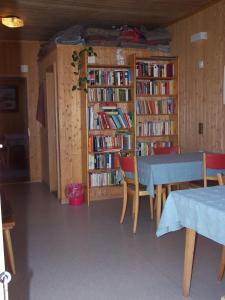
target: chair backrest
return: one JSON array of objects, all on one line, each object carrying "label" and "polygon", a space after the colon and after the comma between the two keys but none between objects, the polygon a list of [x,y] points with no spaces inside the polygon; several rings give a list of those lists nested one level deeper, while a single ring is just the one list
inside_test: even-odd
[{"label": "chair backrest", "polygon": [[[138,194],[139,190],[139,181],[138,174],[137,161],[136,156],[129,156],[127,157],[119,156],[119,161],[123,177],[123,179],[125,182],[126,183],[131,183],[135,185],[135,189],[137,192]],[[127,177],[126,174],[127,173],[133,173],[133,177],[131,178]]]},{"label": "chair backrest", "polygon": [[169,147],[158,147],[154,148],[154,153],[155,155],[166,154],[173,154],[180,153],[180,147],[178,146],[173,146]]},{"label": "chair backrest", "polygon": [[134,157],[132,156],[125,157],[119,156],[120,168],[121,166],[122,171],[127,172],[133,172],[134,174],[135,170],[135,166]]},{"label": "chair backrest", "polygon": [[217,175],[208,175],[207,172],[208,169],[219,170],[225,169],[225,154],[221,154],[205,153],[203,155],[203,167],[204,183],[204,187],[207,187],[207,180],[212,180],[217,181],[218,179]]},{"label": "chair backrest", "polygon": [[220,173],[218,173],[217,176],[219,185],[224,185],[225,183],[225,175],[223,175]]}]

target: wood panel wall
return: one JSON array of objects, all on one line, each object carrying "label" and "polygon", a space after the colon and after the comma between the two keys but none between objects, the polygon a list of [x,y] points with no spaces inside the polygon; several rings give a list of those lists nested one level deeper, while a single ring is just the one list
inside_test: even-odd
[{"label": "wood panel wall", "polygon": [[[38,87],[39,83],[38,74],[37,55],[39,48],[39,42],[30,42],[24,41],[18,42],[4,41],[0,41],[0,55],[1,59],[0,70],[0,78],[10,77],[22,77],[26,78],[27,82],[27,98],[28,120],[28,124],[30,132],[29,145],[29,154],[30,172],[30,176],[32,181],[40,181],[41,177],[41,166],[40,162],[41,158],[40,147],[40,128],[39,124],[36,120],[36,112],[38,93]],[[29,69],[29,73],[21,73],[20,68],[21,64],[28,65]]]},{"label": "wood panel wall", "polygon": [[[180,106],[180,137],[182,149],[188,151],[199,150],[225,152],[225,137],[224,133],[225,117],[225,105],[222,104],[223,86],[223,71],[225,63],[225,34],[225,1],[223,0],[204,10],[199,13],[177,23],[170,27],[173,36],[172,43],[172,53],[179,56],[179,84]],[[191,35],[198,32],[208,32],[208,39],[191,43]],[[203,122],[203,135],[198,134],[198,123]],[[204,64],[204,68],[200,69],[197,63],[203,59]]]},{"label": "wood panel wall", "polygon": [[45,126],[41,125],[40,131],[41,143],[41,153],[42,177],[42,181],[49,185],[50,184],[49,171],[49,164],[50,158],[48,157],[52,154],[50,153],[49,152],[48,142],[48,138],[52,133],[49,127],[48,126],[48,114],[50,113],[47,101],[47,88],[46,86],[47,78],[46,74],[50,71],[52,72],[53,70],[53,66],[56,62],[57,57],[56,53],[56,49],[55,49],[43,59],[39,62],[39,77],[40,83],[43,87],[44,89],[43,94],[44,92],[44,98],[45,104],[44,102],[45,118]]}]

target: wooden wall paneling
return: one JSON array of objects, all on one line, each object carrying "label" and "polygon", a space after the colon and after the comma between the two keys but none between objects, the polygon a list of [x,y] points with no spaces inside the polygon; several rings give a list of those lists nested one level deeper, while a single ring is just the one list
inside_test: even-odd
[{"label": "wooden wall paneling", "polygon": [[225,149],[223,142],[224,138],[223,121],[225,116],[224,113],[224,106],[222,105],[223,99],[223,85],[224,49],[224,35],[225,23],[224,19],[225,15],[224,11],[225,7],[225,1],[216,6],[208,9],[204,12],[205,29],[208,33],[208,39],[204,49],[205,49],[205,55],[204,59],[205,63],[204,74],[205,85],[204,90],[204,104],[206,108],[204,116],[205,129],[204,140],[205,150],[210,151],[213,149],[216,151],[224,151]]},{"label": "wooden wall paneling", "polygon": [[[224,15],[225,0],[218,3],[191,17],[169,27],[173,35],[172,46],[172,54],[178,55],[180,68],[179,81],[180,109],[180,129],[181,145],[184,150],[188,151],[199,150],[218,151],[220,152],[225,151],[223,127],[224,129],[224,107],[222,103],[223,68],[224,62],[224,30],[225,26]],[[208,40],[204,40],[193,43],[190,42],[191,35],[203,31],[208,32]],[[203,135],[198,135],[198,123],[202,121],[204,131]],[[198,63],[199,59],[204,61],[204,68],[199,70]]]},{"label": "wooden wall paneling", "polygon": [[60,149],[59,130],[59,121],[58,102],[58,84],[57,67],[56,60],[53,64],[54,85],[54,98],[55,116],[55,128],[56,146],[56,155],[57,181],[57,195],[58,199],[60,199],[61,191],[61,170],[60,153]]},{"label": "wooden wall paneling", "polygon": [[[91,198],[89,182],[88,169],[88,139],[89,135],[88,128],[88,114],[87,110],[88,104],[88,95],[83,89],[81,92],[81,106],[80,104],[81,113],[80,118],[81,116],[81,145],[82,165],[82,183],[84,184],[85,188],[85,199],[89,206]],[[85,53],[82,58],[82,62],[83,66],[81,74],[82,77],[86,77],[87,63],[87,54]],[[85,82],[83,87],[87,90],[88,86],[87,82]],[[78,75],[77,78],[78,80]]]},{"label": "wooden wall paneling", "polygon": [[55,95],[54,76],[53,69],[52,72],[46,72],[46,90],[47,112],[47,123],[48,137],[48,141],[49,173],[49,183],[50,191],[57,191],[57,157],[56,146],[57,148],[56,141],[56,124]]},{"label": "wooden wall paneling", "polygon": [[[187,19],[178,27],[174,29],[173,36],[172,49],[174,55],[178,55],[179,59],[179,97],[180,101],[179,103],[180,117],[179,121],[180,127],[180,142],[182,150],[189,151],[200,150],[202,146],[201,137],[198,133],[198,123],[203,121],[202,116],[203,111],[202,98],[203,93],[202,89],[203,79],[203,71],[198,68],[198,60],[200,60],[202,56],[202,50],[201,43],[191,43],[190,38],[191,34],[195,33],[196,27],[192,27],[192,20]],[[177,42],[176,36],[181,37]],[[186,35],[182,34],[187,31]]]},{"label": "wooden wall paneling", "polygon": [[[30,177],[31,181],[40,181],[41,177],[41,166],[40,161],[41,157],[40,148],[40,126],[36,119],[36,112],[38,93],[38,87],[39,83],[38,74],[37,55],[39,48],[39,42],[34,42],[22,41],[18,42],[10,41],[0,41],[0,57],[2,58],[0,66],[0,77],[22,77],[26,78],[27,82],[27,102],[28,124],[30,134],[29,139],[29,155]],[[28,65],[29,69],[28,73],[21,73],[20,68],[22,64]]]},{"label": "wooden wall paneling", "polygon": [[51,166],[51,158],[49,158],[50,153],[49,152],[49,144],[48,142],[51,137],[51,127],[50,127],[48,122],[50,116],[51,121],[50,107],[48,107],[48,103],[47,100],[49,100],[48,97],[49,90],[48,89],[49,78],[46,74],[48,70],[54,71],[53,70],[53,65],[56,60],[56,49],[55,49],[43,59],[39,62],[39,73],[40,83],[42,83],[44,87],[45,103],[45,126],[41,125],[41,154],[42,176],[42,181],[43,181],[48,185],[50,185],[50,178],[49,174],[50,170],[49,167],[49,163]]},{"label": "wooden wall paneling", "polygon": [[72,87],[74,80],[73,67],[71,66],[72,58],[72,53],[75,48],[79,50],[79,46],[65,46],[61,45],[57,47],[57,62],[58,84],[58,98],[59,120],[60,157],[61,171],[61,198],[63,203],[68,201],[67,200],[64,193],[65,187],[68,183],[78,182],[82,182],[81,148],[81,112],[80,108],[81,104],[80,93],[79,91],[72,91]]}]

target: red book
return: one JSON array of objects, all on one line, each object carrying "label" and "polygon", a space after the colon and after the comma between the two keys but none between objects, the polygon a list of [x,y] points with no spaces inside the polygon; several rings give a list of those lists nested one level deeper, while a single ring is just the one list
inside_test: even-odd
[{"label": "red book", "polygon": [[151,113],[154,114],[156,113],[155,108],[155,104],[154,100],[150,100],[149,103],[150,103]]},{"label": "red book", "polygon": [[105,129],[109,128],[109,123],[108,125],[107,120],[104,112],[100,112],[98,113],[101,120],[102,125],[103,129]]},{"label": "red book", "polygon": [[116,127],[116,126],[112,119],[109,115],[105,114],[107,121],[108,124],[110,129],[115,129]]}]

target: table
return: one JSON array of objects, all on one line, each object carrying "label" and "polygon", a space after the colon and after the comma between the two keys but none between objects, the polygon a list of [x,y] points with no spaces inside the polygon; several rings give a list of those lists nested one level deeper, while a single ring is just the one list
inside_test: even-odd
[{"label": "table", "polygon": [[160,221],[161,207],[161,202],[162,184],[168,184],[178,182],[186,182],[203,179],[203,154],[200,152],[196,152],[194,153],[171,154],[163,155],[158,155],[142,157],[138,157],[138,165],[139,179],[140,183],[147,186],[147,189],[150,195],[154,197],[154,185],[158,186],[157,187],[156,199],[157,203],[156,208],[156,221],[157,227]]},{"label": "table", "polygon": [[215,186],[211,187],[175,191],[170,193],[167,199],[156,234],[158,237],[171,231],[175,231],[185,227],[186,231],[185,253],[184,262],[183,289],[183,295],[188,296],[190,288],[192,269],[196,232],[225,246],[225,186]]}]

